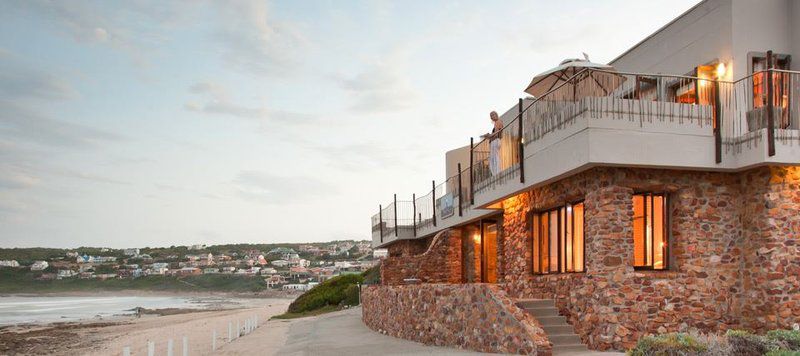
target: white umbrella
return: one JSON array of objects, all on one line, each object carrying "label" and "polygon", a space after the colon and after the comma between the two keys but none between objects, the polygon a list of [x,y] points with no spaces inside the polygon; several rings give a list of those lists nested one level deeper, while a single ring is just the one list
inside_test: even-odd
[{"label": "white umbrella", "polygon": [[[535,97],[541,97],[549,92],[554,91],[546,96],[545,100],[573,100],[589,96],[607,96],[625,81],[624,77],[615,73],[614,67],[609,65],[590,62],[584,53],[585,59],[568,59],[563,61],[556,67],[535,76],[525,91]],[[577,75],[577,78],[569,79]]]}]

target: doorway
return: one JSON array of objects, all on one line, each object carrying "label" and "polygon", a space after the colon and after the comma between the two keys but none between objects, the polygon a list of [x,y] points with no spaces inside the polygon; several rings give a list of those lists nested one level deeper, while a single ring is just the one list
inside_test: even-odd
[{"label": "doorway", "polygon": [[497,283],[497,269],[498,247],[498,225],[496,220],[482,220],[480,223],[481,238],[480,247],[481,283]]}]

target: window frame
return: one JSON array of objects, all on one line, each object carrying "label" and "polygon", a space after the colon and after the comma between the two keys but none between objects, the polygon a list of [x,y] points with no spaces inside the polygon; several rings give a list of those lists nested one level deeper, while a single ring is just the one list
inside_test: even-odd
[{"label": "window frame", "polygon": [[[647,197],[661,196],[663,200],[662,209],[662,235],[665,240],[664,244],[665,248],[663,260],[664,268],[655,269],[655,252],[654,243],[650,243],[653,256],[653,263],[650,265],[636,266],[635,257],[633,264],[634,270],[641,271],[669,271],[671,268],[671,250],[672,238],[671,234],[670,203],[671,201],[669,192],[663,191],[635,191],[632,195],[632,201],[637,196],[643,196],[643,202],[644,220],[642,225],[644,228],[644,236],[647,237],[647,224],[649,216],[647,214]],[[632,232],[634,232],[634,222],[632,219],[631,226]],[[646,262],[647,251],[644,249],[645,260]],[[653,208],[651,215],[655,216]],[[644,246],[646,249],[647,244],[645,242]],[[653,229],[655,224],[651,224]]]},{"label": "window frame", "polygon": [[[559,274],[582,273],[586,273],[586,235],[585,230],[586,226],[585,199],[580,199],[567,202],[561,205],[545,209],[531,210],[528,214],[528,231],[531,243],[530,247],[531,255],[531,273],[537,276]],[[574,265],[572,271],[567,271],[565,258],[568,258],[566,251],[566,246],[562,246],[562,241],[566,243],[566,232],[562,227],[566,226],[567,207],[573,207],[573,217],[570,228],[573,250],[575,242],[575,229],[574,206],[583,204],[583,241],[582,268],[579,272],[575,270]],[[557,212],[557,226],[556,239],[557,243],[556,256],[550,256],[550,235],[547,236],[548,242],[547,250],[548,262],[547,266],[542,265],[541,251],[542,247],[539,243],[540,255],[538,259],[535,258],[536,240],[536,235],[533,230],[537,228],[536,222],[545,217],[549,220],[552,212]],[[550,270],[550,261],[552,257],[556,257],[557,261],[557,267],[555,271]],[[536,272],[535,264],[539,264],[539,272]],[[552,225],[548,221],[548,234]],[[540,230],[538,234],[541,242],[542,234]],[[574,258],[574,249],[572,255]],[[562,253],[564,257],[562,260]]]}]

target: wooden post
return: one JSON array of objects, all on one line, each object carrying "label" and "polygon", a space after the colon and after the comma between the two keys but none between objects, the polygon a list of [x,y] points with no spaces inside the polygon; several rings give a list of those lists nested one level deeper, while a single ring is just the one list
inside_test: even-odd
[{"label": "wooden post", "polygon": [[435,191],[436,187],[435,180],[432,180],[432,210],[433,226],[435,227],[437,226],[436,215],[436,200]]},{"label": "wooden post", "polygon": [[525,183],[524,158],[524,150],[523,127],[523,99],[519,97],[518,109],[519,113],[518,120],[518,146],[519,163],[520,179],[520,183]]},{"label": "wooden post", "polygon": [[417,217],[416,210],[416,202],[415,193],[412,193],[413,215],[412,213],[413,225],[413,231],[415,238],[417,235],[417,226],[416,215]]},{"label": "wooden post", "polygon": [[458,195],[459,199],[458,206],[458,210],[459,216],[462,216],[462,209],[461,205],[462,203],[462,180],[461,165],[459,162],[457,166],[458,172]]},{"label": "wooden post", "polygon": [[715,159],[717,164],[722,163],[722,143],[721,130],[722,120],[721,115],[722,115],[720,95],[720,87],[718,79],[714,81],[714,129],[713,129],[715,141]]},{"label": "wooden post", "polygon": [[766,106],[767,116],[768,154],[771,157],[775,155],[775,132],[774,105],[773,71],[773,53],[771,50],[767,52],[767,81],[767,108]]},{"label": "wooden post", "polygon": [[470,205],[474,205],[474,177],[473,173],[474,151],[474,138],[470,136],[470,175],[469,173],[470,179]]}]

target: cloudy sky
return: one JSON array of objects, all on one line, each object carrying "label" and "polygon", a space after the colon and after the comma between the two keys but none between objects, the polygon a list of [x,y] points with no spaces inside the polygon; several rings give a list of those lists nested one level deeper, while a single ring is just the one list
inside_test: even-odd
[{"label": "cloudy sky", "polygon": [[588,53],[595,62],[607,62],[693,5],[697,0],[619,1],[294,1],[74,1],[0,0],[0,247],[33,246],[156,246],[197,243],[326,241],[332,239],[369,238],[371,216],[396,193],[402,198],[427,191],[432,179],[444,179],[444,151],[468,144],[470,138],[489,130],[488,111],[503,111],[514,105],[532,76],[557,64],[562,59]]}]

